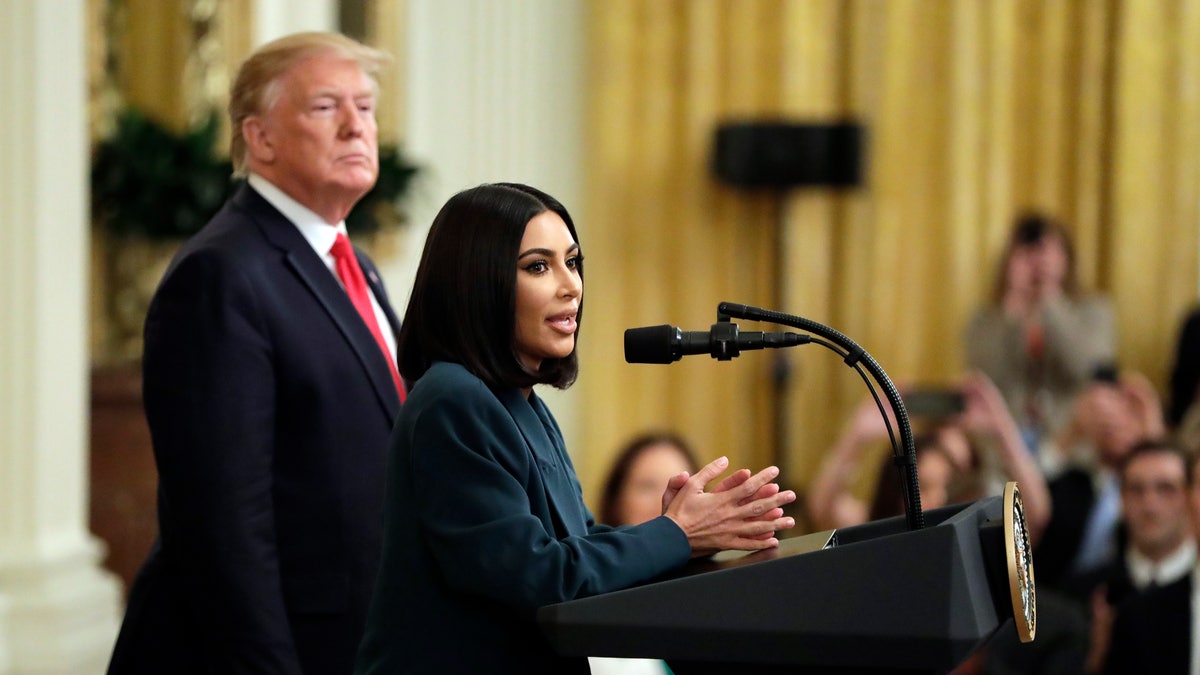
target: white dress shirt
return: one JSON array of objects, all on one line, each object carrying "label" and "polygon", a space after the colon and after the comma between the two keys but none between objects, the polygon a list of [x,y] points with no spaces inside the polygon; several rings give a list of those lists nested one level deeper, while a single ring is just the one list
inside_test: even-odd
[{"label": "white dress shirt", "polygon": [[1157,562],[1149,559],[1131,546],[1126,550],[1126,561],[1131,581],[1136,589],[1143,590],[1152,582],[1160,586],[1164,586],[1180,579],[1195,567],[1197,550],[1195,542],[1187,538],[1179,548],[1162,560]]},{"label": "white dress shirt", "polygon": [[592,675],[664,675],[668,672],[663,661],[655,659],[645,659],[602,657],[589,657],[589,664]]},{"label": "white dress shirt", "polygon": [[[323,261],[338,283],[342,283],[336,272],[335,260],[330,252],[338,234],[346,234],[345,220],[333,225],[328,223],[315,213],[291,197],[262,176],[251,172],[248,177],[248,184],[296,226],[300,233]],[[396,358],[396,338],[387,317],[373,291],[368,284],[369,295],[375,316],[394,363]],[[371,280],[379,283],[372,273]],[[364,269],[364,275],[369,273]]]}]

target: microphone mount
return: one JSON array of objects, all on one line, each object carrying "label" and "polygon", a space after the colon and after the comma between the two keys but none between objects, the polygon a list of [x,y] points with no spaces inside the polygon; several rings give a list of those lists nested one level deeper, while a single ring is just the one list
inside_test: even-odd
[{"label": "microphone mount", "polygon": [[625,331],[625,354],[627,362],[666,364],[674,362],[687,355],[706,354],[719,361],[727,361],[740,355],[742,351],[783,348],[806,343],[812,339],[810,335],[792,332],[766,333],[759,331],[741,332],[737,325],[728,321],[718,321],[707,331],[684,331],[671,325],[663,325],[632,328]]},{"label": "microphone mount", "polygon": [[[844,334],[820,323],[801,317],[741,304],[722,302],[717,306],[718,322],[730,322],[733,318],[777,324],[808,332],[824,338],[833,344],[820,340],[810,340],[830,348],[843,357],[843,361],[861,374],[864,368],[881,387],[895,415],[899,429],[901,445],[897,446],[895,437],[885,415],[885,424],[891,437],[896,462],[901,474],[901,482],[907,524],[910,530],[922,529],[926,525],[921,507],[916,460],[915,443],[908,415],[898,390],[879,364],[860,346]],[[869,380],[863,377],[883,414],[882,406]]]},{"label": "microphone mount", "polygon": [[712,358],[725,361],[730,360],[740,354],[740,348],[738,344],[739,330],[738,326],[728,321],[719,321],[713,325],[711,330],[712,342]]}]

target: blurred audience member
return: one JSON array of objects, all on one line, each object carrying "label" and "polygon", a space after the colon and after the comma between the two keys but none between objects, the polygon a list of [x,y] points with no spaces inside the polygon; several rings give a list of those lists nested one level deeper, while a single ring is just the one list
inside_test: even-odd
[{"label": "blurred audience member", "polygon": [[1152,440],[1139,443],[1129,450],[1122,463],[1119,476],[1124,545],[1117,556],[1108,564],[1078,576],[1067,583],[1065,590],[1077,600],[1090,606],[1092,617],[1092,635],[1089,671],[1098,672],[1106,654],[1113,617],[1120,603],[1137,593],[1152,587],[1169,585],[1190,573],[1196,562],[1196,548],[1188,515],[1189,458],[1183,450],[1169,441]]},{"label": "blurred audience member", "polygon": [[[663,513],[663,494],[669,479],[682,473],[693,474],[698,465],[693,452],[687,442],[679,435],[669,432],[651,432],[636,437],[629,441],[617,456],[604,483],[599,512],[600,522],[613,526],[634,525],[654,519]],[[589,661],[592,675],[662,675],[670,672],[665,663],[657,659],[638,659],[591,657]]]},{"label": "blurred audience member", "polygon": [[638,436],[629,441],[616,457],[604,484],[599,513],[600,522],[611,525],[639,524],[662,515],[662,499],[664,487],[669,478],[682,472],[694,473],[698,465],[692,450],[682,436],[669,432],[653,432]]},{"label": "blurred audience member", "polygon": [[1028,445],[1036,450],[1042,438],[1055,434],[1069,417],[1069,402],[1086,384],[1097,368],[1115,361],[1115,325],[1112,309],[1104,297],[1082,293],[1077,279],[1073,249],[1067,230],[1059,223],[1041,214],[1026,214],[1017,220],[997,274],[992,302],[973,315],[965,332],[968,367],[981,370],[997,383]]},{"label": "blurred audience member", "polygon": [[[961,394],[961,411],[947,416],[907,404],[914,427],[933,427],[916,440],[921,499],[924,510],[1000,494],[1005,480],[1016,480],[1021,489],[1031,541],[1038,541],[1051,516],[1049,491],[1043,474],[1023,440],[998,388],[983,373],[972,373],[951,391]],[[863,452],[885,441],[887,434],[882,417],[872,398],[859,405],[842,435],[828,454],[806,497],[809,514],[817,530],[844,527],[904,512],[899,482],[890,454],[882,465],[872,506],[852,495],[849,487],[862,464]],[[1039,594],[1039,635],[1034,646],[1019,644],[1014,630],[1001,631],[982,649],[952,672],[960,673],[1052,673],[1056,675],[1081,674],[1087,648],[1087,629],[1082,614],[1070,603],[1054,596],[1043,601]],[[905,400],[917,404],[917,397],[910,391]]]},{"label": "blurred audience member", "polygon": [[[963,412],[930,421],[934,428],[916,441],[919,483],[923,510],[999,493],[1004,480],[1017,480],[1022,491],[1030,535],[1036,539],[1050,518],[1048,491],[1042,474],[1023,442],[998,390],[985,375],[977,373],[966,377],[956,391],[962,394]],[[845,431],[829,451],[806,496],[809,516],[816,530],[844,527],[903,513],[898,476],[889,455],[882,469],[872,505],[852,494],[849,487],[862,464],[863,453],[888,437],[884,422],[872,398],[862,402],[847,424]],[[914,425],[923,421],[914,415]],[[895,425],[889,408],[889,420]]]},{"label": "blurred audience member", "polygon": [[1167,421],[1179,440],[1188,448],[1200,447],[1200,407],[1197,403],[1200,386],[1200,307],[1194,309],[1185,317],[1179,335],[1174,362],[1170,375]]},{"label": "blurred audience member", "polygon": [[[1193,608],[1200,605],[1196,576],[1200,571],[1195,567],[1173,583],[1152,588],[1131,597],[1119,606],[1112,629],[1109,650],[1102,671],[1113,675],[1141,673],[1200,673],[1200,656],[1197,652],[1196,632],[1198,627],[1196,613]],[[1196,454],[1190,454],[1188,470],[1188,500],[1194,536],[1200,536],[1200,467]]]},{"label": "blurred audience member", "polygon": [[1071,575],[1081,574],[1102,567],[1114,559],[1117,549],[1117,525],[1120,514],[1120,491],[1118,471],[1130,449],[1142,441],[1164,436],[1161,405],[1157,394],[1145,376],[1131,372],[1118,378],[1096,380],[1078,395],[1073,405],[1070,422],[1055,445],[1066,464],[1050,482],[1053,514],[1043,539],[1035,553],[1038,586],[1059,586]]}]

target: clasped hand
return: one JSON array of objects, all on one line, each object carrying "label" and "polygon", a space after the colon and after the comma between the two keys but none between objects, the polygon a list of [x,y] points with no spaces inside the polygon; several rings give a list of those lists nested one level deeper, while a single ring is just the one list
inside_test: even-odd
[{"label": "clasped hand", "polygon": [[778,546],[776,531],[794,527],[795,519],[783,516],[782,506],[795,500],[796,496],[792,490],[782,491],[777,483],[772,482],[779,474],[778,468],[771,466],[752,475],[748,469],[740,469],[724,479],[708,492],[705,487],[727,469],[729,463],[727,457],[720,457],[690,476],[685,472],[670,478],[662,499],[664,515],[670,518],[684,531],[691,545],[693,557],[708,555],[723,550],[759,550]]}]

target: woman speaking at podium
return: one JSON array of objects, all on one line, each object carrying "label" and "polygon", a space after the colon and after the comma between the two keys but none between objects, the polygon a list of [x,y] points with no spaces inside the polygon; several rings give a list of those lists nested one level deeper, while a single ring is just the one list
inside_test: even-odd
[{"label": "woman speaking at podium", "polygon": [[690,558],[726,549],[755,550],[777,546],[775,531],[795,526],[780,508],[796,498],[773,482],[779,470],[738,471],[705,490],[728,466],[722,457],[692,475],[680,474],[664,485],[663,515],[640,525],[614,528],[596,524],[583,501],[581,489],[555,419],[533,390],[536,385],[570,386],[577,375],[576,343],[582,315],[583,257],[572,220],[560,202],[534,188],[517,184],[489,184],[466,190],[452,197],[433,220],[397,343],[400,374],[414,383],[395,425],[390,446],[383,560],[356,669],[359,674],[588,672],[587,660],[556,655],[535,624],[535,611],[542,606],[632,586],[683,566]]}]

